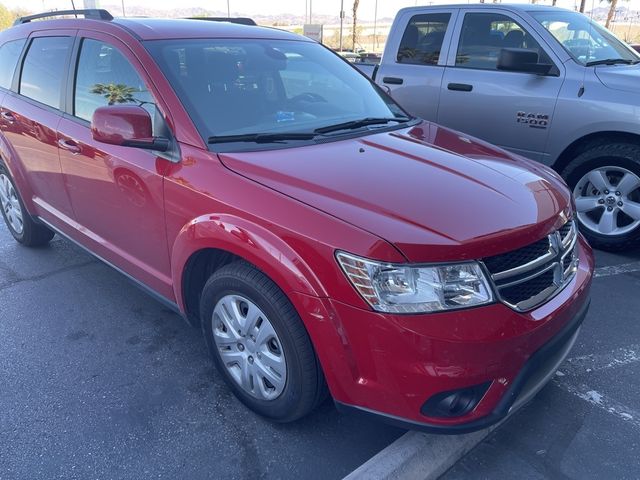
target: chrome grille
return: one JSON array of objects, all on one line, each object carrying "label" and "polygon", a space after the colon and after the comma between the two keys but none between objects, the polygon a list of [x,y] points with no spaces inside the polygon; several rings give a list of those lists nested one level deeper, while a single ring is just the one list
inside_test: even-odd
[{"label": "chrome grille", "polygon": [[571,279],[577,270],[578,263],[577,250],[577,230],[574,222],[570,220],[559,229],[546,237],[529,245],[513,251],[483,259],[484,264],[489,272],[499,299],[508,306],[519,311],[529,310],[545,302],[559,292]]}]

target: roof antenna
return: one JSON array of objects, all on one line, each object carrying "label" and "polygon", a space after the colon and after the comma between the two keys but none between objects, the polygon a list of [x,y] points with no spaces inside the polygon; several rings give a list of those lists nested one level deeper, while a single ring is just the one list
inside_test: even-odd
[{"label": "roof antenna", "polygon": [[[72,8],[75,12],[76,8],[75,5],[74,0],[71,0]],[[75,18],[78,18],[77,15],[78,14],[75,14]]]}]

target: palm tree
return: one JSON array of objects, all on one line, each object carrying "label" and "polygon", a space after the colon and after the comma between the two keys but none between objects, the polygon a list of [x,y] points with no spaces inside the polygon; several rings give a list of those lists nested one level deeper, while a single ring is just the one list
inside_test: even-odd
[{"label": "palm tree", "polygon": [[607,17],[605,25],[605,29],[606,27],[608,29],[613,18],[616,10],[618,0],[607,0],[610,4],[610,8]]},{"label": "palm tree", "polygon": [[108,101],[108,105],[110,105],[137,102],[133,95],[134,93],[138,92],[138,89],[122,84],[118,84],[110,83],[108,84],[96,83],[91,90],[91,93],[104,96]]},{"label": "palm tree", "polygon": [[359,6],[359,0],[354,0],[353,7],[353,29],[352,34],[353,52],[357,51],[356,50],[357,34],[357,10]]}]

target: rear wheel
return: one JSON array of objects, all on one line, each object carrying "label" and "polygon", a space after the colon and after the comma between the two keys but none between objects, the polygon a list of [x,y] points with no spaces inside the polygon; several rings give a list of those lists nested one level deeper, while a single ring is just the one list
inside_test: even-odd
[{"label": "rear wheel", "polygon": [[563,175],[572,189],[577,211],[576,215],[583,233],[594,247],[613,251],[640,245],[640,146],[626,143],[596,145],[575,158],[566,168]]},{"label": "rear wheel", "polygon": [[213,274],[204,287],[201,300],[201,315],[203,332],[215,365],[237,397],[248,407],[259,414],[279,422],[288,422],[298,419],[312,411],[326,397],[326,388],[323,375],[308,334],[297,312],[282,291],[264,274],[246,262],[240,261],[224,266]]},{"label": "rear wheel", "polygon": [[54,234],[51,230],[44,226],[35,222],[26,210],[17,189],[4,165],[0,164],[0,206],[5,223],[15,240],[26,246],[33,247],[45,245],[53,238]]}]

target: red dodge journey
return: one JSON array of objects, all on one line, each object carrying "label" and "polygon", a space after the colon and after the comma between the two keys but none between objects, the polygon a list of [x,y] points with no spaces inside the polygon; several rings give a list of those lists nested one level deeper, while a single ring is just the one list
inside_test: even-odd
[{"label": "red dodge journey", "polygon": [[112,18],[104,9],[72,12],[81,18],[54,18],[60,11],[23,18],[0,35],[0,197],[4,220],[14,238],[28,247],[46,244],[56,232],[87,249],[201,328],[218,370],[238,399],[253,411],[279,422],[293,421],[310,412],[330,394],[339,409],[375,416],[405,427],[443,433],[469,432],[495,423],[529,400],[549,380],[574,344],[588,307],[593,265],[592,252],[577,229],[570,194],[562,179],[548,168],[471,137],[413,117],[343,59],[314,41],[281,30],[214,21]]}]

